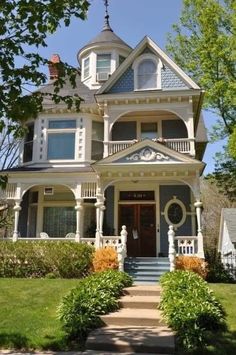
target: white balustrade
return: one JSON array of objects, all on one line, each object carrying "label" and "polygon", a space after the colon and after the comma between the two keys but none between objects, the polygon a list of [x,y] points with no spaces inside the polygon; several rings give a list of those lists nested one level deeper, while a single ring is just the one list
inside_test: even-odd
[{"label": "white balustrade", "polygon": [[116,251],[118,247],[118,246],[120,243],[120,237],[118,236],[103,236],[102,235],[101,240],[102,247],[113,247]]},{"label": "white balustrade", "polygon": [[96,198],[96,194],[97,186],[96,182],[85,182],[81,184],[81,197],[84,198]]},{"label": "white balustrade", "polygon": [[177,236],[179,237],[175,237],[175,239],[177,242],[177,254],[180,255],[188,255],[192,256],[196,255],[197,251],[197,243],[198,237],[194,236]]},{"label": "white balustrade", "polygon": [[94,238],[80,238],[80,243],[85,244],[92,245],[90,246],[95,246],[95,243],[96,239]]},{"label": "white balustrade", "polygon": [[108,155],[111,155],[123,150],[131,146],[138,141],[136,140],[132,140],[128,141],[109,141],[108,144]]},{"label": "white balustrade", "polygon": [[6,189],[0,189],[0,199],[4,199],[2,200],[9,199],[14,199],[16,194],[16,190],[17,184],[13,183],[8,183]]},{"label": "white balustrade", "polygon": [[[166,146],[172,149],[181,153],[184,153],[194,155],[195,151],[194,144],[194,139],[183,138],[177,139],[158,139],[153,140]],[[114,141],[104,142],[104,146],[108,146],[108,155],[111,155],[123,150],[131,146],[138,141],[136,140],[129,140],[125,141]]]}]

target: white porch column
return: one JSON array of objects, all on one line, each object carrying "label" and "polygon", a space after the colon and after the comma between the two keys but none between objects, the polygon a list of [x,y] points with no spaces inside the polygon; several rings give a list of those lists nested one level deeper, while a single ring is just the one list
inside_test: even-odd
[{"label": "white porch column", "polygon": [[105,114],[104,113],[103,119],[104,117],[104,149],[103,156],[104,158],[108,156],[109,154],[109,149],[108,145],[109,137],[109,116]]},{"label": "white porch column", "polygon": [[76,198],[76,204],[75,208],[76,212],[76,231],[75,240],[76,242],[80,242],[81,234],[82,219],[83,209],[83,200],[82,198],[78,198],[77,200]]},{"label": "white porch column", "polygon": [[197,226],[198,245],[198,257],[204,259],[205,255],[204,257],[203,239],[202,231],[201,226],[201,216],[202,202],[199,200],[197,200],[194,204],[195,208],[196,208]]},{"label": "white porch column", "polygon": [[171,272],[175,270],[175,263],[176,253],[174,239],[175,241],[175,234],[174,229],[172,225],[169,226],[168,236],[169,250],[168,255],[169,253],[170,270]]},{"label": "white porch column", "polygon": [[21,209],[22,209],[20,205],[21,201],[22,200],[15,200],[15,204],[13,208],[14,212],[14,225],[13,238],[13,242],[16,242],[18,238],[19,234],[18,228],[19,220],[19,216]]},{"label": "white porch column", "polygon": [[95,244],[96,248],[102,247],[101,246],[101,239],[103,232],[103,223],[105,206],[104,205],[105,198],[104,198],[103,194],[99,193],[97,195],[97,202],[95,203],[96,211],[96,234],[95,238],[96,238]]}]

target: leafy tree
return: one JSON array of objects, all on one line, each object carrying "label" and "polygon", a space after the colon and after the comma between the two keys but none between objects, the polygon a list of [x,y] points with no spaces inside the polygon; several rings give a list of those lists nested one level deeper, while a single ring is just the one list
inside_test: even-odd
[{"label": "leafy tree", "polygon": [[173,26],[174,33],[169,35],[167,49],[172,55],[174,60],[206,91],[205,98],[205,107],[211,109],[221,117],[213,131],[213,138],[222,138],[227,135],[231,134],[236,123],[235,107],[236,105],[234,95],[236,89],[235,44],[235,16],[236,4],[235,0],[183,0],[183,8],[179,23]]},{"label": "leafy tree", "polygon": [[[48,34],[54,33],[63,21],[65,26],[69,26],[72,15],[83,20],[85,17],[90,3],[86,0],[46,0],[42,1],[36,0],[2,0],[0,3],[0,66],[1,70],[0,91],[0,133],[2,132],[7,122],[8,130],[14,135],[19,136],[19,124],[24,123],[27,119],[36,117],[38,112],[42,110],[43,95],[40,91],[30,92],[29,87],[38,87],[46,83],[47,79],[41,68],[50,62],[38,53],[41,47],[47,47],[46,39]],[[62,86],[65,80],[65,76],[69,75],[72,84],[74,84],[77,71],[65,63],[56,64],[58,70],[64,74],[60,79],[55,81],[55,89],[51,97],[56,103],[63,99],[70,107],[74,102],[78,106],[80,100],[69,97],[60,97],[59,90]]]},{"label": "leafy tree", "polygon": [[228,145],[228,149],[229,153],[233,159],[236,159],[236,127],[235,127],[232,134],[230,135]]}]

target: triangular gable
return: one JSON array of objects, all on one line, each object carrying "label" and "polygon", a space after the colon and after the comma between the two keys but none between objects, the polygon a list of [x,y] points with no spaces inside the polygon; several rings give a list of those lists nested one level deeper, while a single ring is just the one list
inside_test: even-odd
[{"label": "triangular gable", "polygon": [[201,162],[188,156],[173,150],[158,142],[153,141],[148,139],[144,139],[123,150],[105,158],[98,161],[93,164],[94,166],[105,165],[120,165],[141,164],[197,164],[200,168],[204,168],[204,163]]},{"label": "triangular gable", "polygon": [[111,76],[97,92],[96,94],[125,92],[128,88],[128,92],[133,90],[133,75],[132,64],[136,58],[146,51],[148,50],[156,54],[163,64],[162,73],[161,71],[162,81],[162,89],[166,90],[171,88],[194,89],[200,90],[198,85],[175,63],[164,52],[148,37],[144,37],[144,38],[129,55],[125,60],[120,66]]}]

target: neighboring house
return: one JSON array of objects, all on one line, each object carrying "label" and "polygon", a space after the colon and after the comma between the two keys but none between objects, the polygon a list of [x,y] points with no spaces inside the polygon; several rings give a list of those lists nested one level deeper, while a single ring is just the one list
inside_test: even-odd
[{"label": "neighboring house", "polygon": [[218,250],[220,251],[222,256],[236,255],[236,208],[223,208],[221,212],[220,228],[219,237],[219,245]]},{"label": "neighboring house", "polygon": [[[7,199],[14,202],[15,220],[13,240],[20,238],[39,238],[43,231],[51,238],[63,238],[70,232],[75,233],[76,242],[86,237],[94,237],[96,231],[96,240],[97,246],[102,235],[119,235],[122,225],[126,225],[128,233],[127,247],[129,256],[155,256],[168,254],[168,226],[173,225],[180,244],[187,246],[194,242],[197,246],[196,252],[200,257],[204,257],[201,227],[201,205],[199,180],[205,165],[202,161],[207,141],[206,132],[201,113],[203,93],[197,84],[189,77],[148,37],[144,37],[134,49],[129,46],[112,31],[107,14],[103,31],[78,51],[78,60],[81,68],[78,72],[77,87],[73,90],[68,81],[61,91],[62,96],[77,94],[83,99],[79,113],[69,109],[63,104],[55,104],[47,98],[44,103],[44,108],[38,118],[28,123],[28,132],[21,147],[19,165],[7,171],[8,176]],[[54,67],[50,67],[51,80],[41,91],[50,93],[53,89],[53,81],[58,77]],[[53,60],[60,60],[57,55]]]}]

